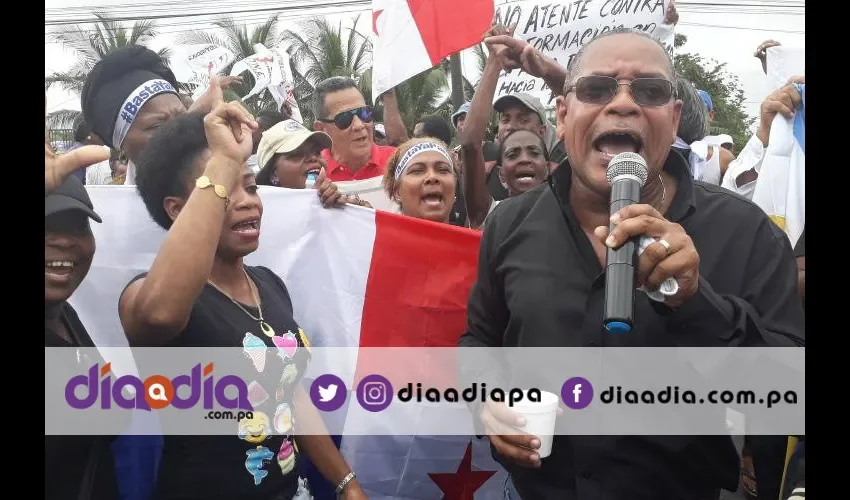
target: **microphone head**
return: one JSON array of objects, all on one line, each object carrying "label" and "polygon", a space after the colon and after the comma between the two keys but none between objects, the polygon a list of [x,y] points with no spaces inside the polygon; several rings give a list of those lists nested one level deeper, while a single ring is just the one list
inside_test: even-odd
[{"label": "microphone head", "polygon": [[606,173],[607,180],[611,185],[619,176],[628,175],[636,177],[639,181],[641,186],[645,184],[648,178],[648,169],[645,159],[637,153],[627,152],[623,152],[614,156],[609,163]]}]

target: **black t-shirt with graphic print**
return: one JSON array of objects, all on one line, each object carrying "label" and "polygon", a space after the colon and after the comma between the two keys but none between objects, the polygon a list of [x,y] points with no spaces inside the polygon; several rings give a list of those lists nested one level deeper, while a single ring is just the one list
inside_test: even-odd
[{"label": "black t-shirt with graphic print", "polygon": [[[90,465],[93,472],[87,481],[90,486],[89,500],[114,500],[119,497],[115,465],[110,446],[116,436],[45,435],[45,500],[79,500],[85,472]],[[60,318],[67,332],[71,338],[70,342],[53,331],[46,329],[45,347],[73,348],[78,347],[94,348],[94,344],[78,317],[74,309],[67,302],[61,306]],[[103,363],[102,359],[91,359],[88,354],[95,355],[95,349],[86,349],[83,357],[78,356],[71,362],[76,365],[60,368],[53,366],[54,373],[70,373],[74,370],[80,374],[85,374],[94,363]],[[64,422],[71,428],[74,422]],[[65,361],[65,355],[57,358]]]},{"label": "black t-shirt with graphic print", "polygon": [[[263,390],[260,404],[252,401],[254,421],[234,422],[234,436],[192,436],[166,435],[154,500],[277,500],[292,499],[298,488],[298,452],[294,439],[294,414],[293,395],[310,362],[309,341],[294,320],[290,296],[282,280],[266,267],[245,267],[258,289],[264,319],[276,334],[274,341],[261,331],[258,321],[250,317],[221,292],[207,284],[193,307],[188,325],[168,347],[270,347],[262,363],[246,351],[245,360],[257,374],[257,379]],[[255,317],[260,317],[257,308],[240,304]],[[255,432],[264,428],[268,431]]]}]

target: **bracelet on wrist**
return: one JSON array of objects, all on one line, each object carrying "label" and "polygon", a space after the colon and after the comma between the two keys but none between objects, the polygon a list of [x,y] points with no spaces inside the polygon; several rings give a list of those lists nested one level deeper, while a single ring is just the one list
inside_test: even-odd
[{"label": "bracelet on wrist", "polygon": [[347,474],[336,486],[336,491],[337,495],[341,494],[349,484],[352,481],[356,478],[356,474],[352,471]]},{"label": "bracelet on wrist", "polygon": [[229,197],[226,188],[222,185],[213,183],[208,176],[204,175],[196,179],[195,187],[202,190],[206,189],[211,187],[213,192],[220,198],[225,201],[225,208],[229,203]]}]

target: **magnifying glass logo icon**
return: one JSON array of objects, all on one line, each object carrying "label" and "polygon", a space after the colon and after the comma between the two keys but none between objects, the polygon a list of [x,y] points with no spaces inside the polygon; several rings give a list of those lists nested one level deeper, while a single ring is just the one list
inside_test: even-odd
[{"label": "magnifying glass logo icon", "polygon": [[150,398],[156,400],[167,401],[168,399],[165,394],[165,389],[162,384],[152,384],[148,389],[148,394]]},{"label": "magnifying glass logo icon", "polygon": [[166,377],[159,375],[155,375],[148,378],[144,381],[145,390],[144,395],[146,402],[151,409],[162,409],[169,405],[174,395],[174,389],[171,381]]}]

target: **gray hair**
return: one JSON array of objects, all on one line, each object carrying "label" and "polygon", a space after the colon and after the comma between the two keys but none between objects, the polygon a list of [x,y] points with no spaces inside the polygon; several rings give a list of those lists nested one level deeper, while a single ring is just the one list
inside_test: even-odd
[{"label": "gray hair", "polygon": [[318,83],[314,90],[314,111],[316,119],[323,118],[327,118],[326,97],[329,94],[351,88],[357,88],[356,82],[351,78],[339,76],[335,76],[326,79]]},{"label": "gray hair", "polygon": [[570,87],[575,77],[579,71],[581,62],[588,47],[600,40],[608,37],[620,35],[629,34],[643,37],[654,42],[661,50],[665,55],[671,80],[676,78],[674,63],[671,55],[667,51],[663,44],[658,41],[645,32],[631,28],[621,27],[616,28],[603,32],[582,46],[576,54],[571,59],[567,68],[567,73],[562,93],[566,94],[566,90]]},{"label": "gray hair", "polygon": [[689,144],[702,139],[709,133],[708,117],[706,108],[696,88],[687,80],[681,77],[677,77],[676,84],[678,96],[683,102],[677,135],[684,141]]}]

